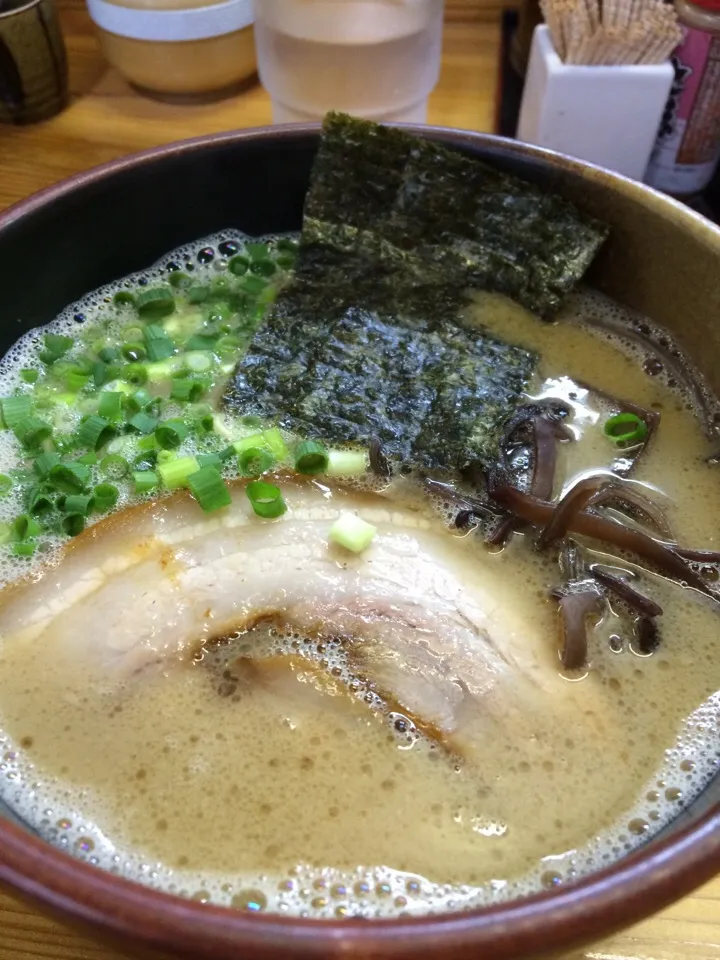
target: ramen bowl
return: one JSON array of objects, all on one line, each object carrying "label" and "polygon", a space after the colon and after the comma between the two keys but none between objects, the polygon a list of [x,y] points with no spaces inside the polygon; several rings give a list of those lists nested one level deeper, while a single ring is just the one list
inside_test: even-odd
[{"label": "ramen bowl", "polygon": [[[422,917],[381,920],[313,920],[277,915],[248,914],[156,892],[80,861],[39,838],[6,809],[0,819],[0,880],[16,893],[65,918],[125,944],[134,956],[145,953],[219,960],[248,956],[261,960],[324,960],[344,956],[379,959],[462,960],[483,956],[504,960],[558,955],[608,935],[679,898],[720,871],[720,783],[717,779],[664,831],[631,854],[571,885],[518,900],[475,910]],[[80,175],[28,199],[0,215],[0,264],[2,268],[3,351],[32,326],[43,324],[88,291],[147,266],[171,249],[231,226],[254,236],[292,231],[300,228],[304,195],[318,141],[318,128],[302,126],[240,132],[188,141],[127,158]],[[720,230],[684,206],[645,187],[593,167],[514,142],[471,133],[420,127],[410,129],[562,194],[612,226],[611,238],[593,268],[589,281],[601,291],[670,329],[717,393],[720,386]]]}]

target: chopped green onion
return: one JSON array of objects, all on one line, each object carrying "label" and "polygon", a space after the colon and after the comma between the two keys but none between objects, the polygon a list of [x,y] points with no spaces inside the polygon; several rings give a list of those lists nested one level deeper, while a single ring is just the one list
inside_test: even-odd
[{"label": "chopped green onion", "polygon": [[233,442],[232,446],[234,450],[239,456],[244,450],[266,446],[264,434],[259,432]]},{"label": "chopped green onion", "polygon": [[223,461],[222,457],[217,453],[210,453],[208,454],[198,454],[196,458],[201,468],[208,466],[212,466],[219,471],[222,467]]},{"label": "chopped green onion", "polygon": [[76,463],[61,463],[56,465],[49,471],[48,480],[58,491],[71,494],[84,492],[88,485],[91,473],[89,466]]},{"label": "chopped green onion", "polygon": [[269,277],[275,274],[277,270],[275,263],[269,259],[261,259],[250,264],[250,269],[252,273],[264,277]]},{"label": "chopped green onion", "polygon": [[37,447],[52,435],[52,426],[45,421],[33,415],[30,415],[17,422],[13,428],[13,432],[23,446],[27,448]]},{"label": "chopped green onion", "polygon": [[121,369],[120,374],[123,380],[137,386],[141,386],[146,383],[149,378],[149,371],[148,367],[140,363],[130,363]]},{"label": "chopped green onion", "polygon": [[98,463],[98,454],[92,451],[82,455],[75,460],[76,463],[87,465],[94,465]]},{"label": "chopped green onion", "polygon": [[329,531],[329,539],[343,547],[355,553],[360,553],[368,547],[377,533],[378,528],[352,513],[342,512]]},{"label": "chopped green onion", "polygon": [[246,494],[256,515],[264,519],[271,519],[280,516],[286,512],[287,506],[280,490],[276,485],[261,481],[250,481],[246,487]]},{"label": "chopped green onion", "polygon": [[191,281],[189,275],[181,271],[177,270],[171,272],[169,278],[169,282],[173,287],[178,288],[188,285]]},{"label": "chopped green onion", "polygon": [[361,475],[367,472],[368,466],[368,460],[365,451],[351,449],[345,450],[334,449],[328,452],[328,462],[326,473],[330,476],[340,477],[345,476],[349,477]]},{"label": "chopped green onion", "polygon": [[102,416],[97,415],[93,415],[84,419],[81,423],[77,432],[78,445],[90,447],[93,451],[99,449],[113,439],[116,434],[116,430],[108,420]]},{"label": "chopped green onion", "polygon": [[76,536],[84,530],[85,526],[85,515],[78,513],[73,513],[65,516],[62,521],[61,525],[64,532],[70,536]]},{"label": "chopped green onion", "polygon": [[31,384],[37,382],[39,375],[39,371],[35,369],[31,368],[25,368],[20,370],[20,375],[22,380],[27,383]]},{"label": "chopped green onion", "polygon": [[248,275],[241,282],[244,289],[250,294],[256,296],[266,289],[266,281],[260,277],[253,275]]},{"label": "chopped green onion", "polygon": [[188,477],[188,484],[191,492],[204,512],[211,512],[231,504],[231,497],[227,486],[217,469],[213,466],[205,465]]},{"label": "chopped green onion", "polygon": [[160,319],[169,315],[175,311],[175,302],[171,290],[166,287],[159,287],[140,290],[136,296],[136,307],[140,315],[146,319]]},{"label": "chopped green onion", "polygon": [[134,471],[132,475],[135,494],[145,494],[155,489],[159,484],[160,479],[157,473],[151,470],[144,470],[140,471]]},{"label": "chopped green onion", "polygon": [[135,458],[133,465],[134,471],[152,470],[156,467],[157,461],[157,450],[152,450],[144,453]]},{"label": "chopped green onion", "polygon": [[163,463],[168,462],[172,460],[178,459],[178,455],[172,450],[166,449],[160,449],[156,451],[155,459],[157,463]]},{"label": "chopped green onion", "polygon": [[145,451],[157,450],[157,442],[154,434],[150,434],[139,437],[136,443],[138,450]]},{"label": "chopped green onion", "polygon": [[295,264],[295,257],[292,255],[281,255],[276,258],[276,262],[279,267],[284,270],[288,270],[292,268]]},{"label": "chopped green onion", "polygon": [[11,539],[12,535],[12,530],[10,525],[6,523],[0,523],[0,544],[6,544]]},{"label": "chopped green onion", "polygon": [[252,261],[267,259],[270,255],[269,245],[267,243],[259,242],[248,242],[245,248],[246,252]]},{"label": "chopped green onion", "polygon": [[36,516],[45,514],[52,510],[54,506],[54,502],[52,497],[41,485],[36,485],[28,490],[25,499],[25,503],[29,514]]},{"label": "chopped green onion", "polygon": [[12,522],[11,529],[13,538],[19,541],[23,541],[36,536],[41,532],[41,528],[37,521],[27,515],[20,515]]},{"label": "chopped green onion", "polygon": [[210,336],[199,334],[195,334],[188,339],[184,346],[185,351],[214,351],[217,342],[217,338]]},{"label": "chopped green onion", "polygon": [[131,418],[128,422],[128,426],[142,434],[148,434],[153,432],[156,428],[158,424],[158,419],[149,415],[143,411],[140,411]]},{"label": "chopped green onion", "polygon": [[99,466],[102,473],[112,479],[120,479],[124,477],[129,473],[130,469],[128,461],[123,457],[118,454],[111,454],[104,457],[100,462]]},{"label": "chopped green onion", "polygon": [[207,351],[192,351],[185,354],[184,361],[187,369],[193,372],[200,373],[206,372],[212,368],[212,358]]},{"label": "chopped green onion", "polygon": [[324,473],[327,469],[329,458],[324,446],[314,441],[305,441],[300,443],[297,449],[295,459],[295,470],[299,473],[309,475]]},{"label": "chopped green onion", "polygon": [[113,297],[113,302],[119,306],[129,306],[135,304],[135,297],[130,293],[126,291],[118,291]]},{"label": "chopped green onion", "polygon": [[18,556],[29,557],[33,555],[36,549],[36,544],[32,542],[17,542],[12,544],[11,551],[14,555]]},{"label": "chopped green onion", "polygon": [[11,491],[13,484],[12,478],[5,474],[0,474],[0,497],[5,495]]},{"label": "chopped green onion", "polygon": [[609,438],[619,445],[633,445],[641,442],[647,437],[648,431],[646,422],[634,413],[623,412],[609,418],[605,423],[604,432]]},{"label": "chopped green onion", "polygon": [[69,336],[50,333],[44,336],[44,340],[45,348],[49,353],[54,354],[56,358],[62,357],[71,349],[74,344],[73,338]]},{"label": "chopped green onion", "polygon": [[163,449],[175,449],[180,446],[189,433],[189,428],[182,419],[171,419],[159,424],[155,431],[155,436],[159,446]]},{"label": "chopped green onion", "polygon": [[204,285],[195,285],[190,287],[187,293],[187,299],[189,304],[198,304],[204,302],[209,297],[209,287]]},{"label": "chopped green onion", "polygon": [[263,431],[262,435],[265,443],[278,461],[283,461],[288,455],[288,449],[279,428],[274,427]]},{"label": "chopped green onion", "polygon": [[122,393],[113,391],[104,391],[101,394],[98,406],[98,415],[110,422],[116,422],[121,419],[124,396]]},{"label": "chopped green onion", "polygon": [[0,409],[4,423],[8,429],[12,429],[22,420],[29,416],[32,410],[32,400],[30,396],[26,395],[19,395],[0,399]]},{"label": "chopped green onion", "polygon": [[158,471],[165,487],[170,490],[187,486],[189,476],[200,469],[198,462],[194,457],[182,457],[164,463],[158,464]]},{"label": "chopped green onion", "polygon": [[166,360],[173,355],[175,349],[173,341],[169,338],[166,331],[161,325],[155,324],[149,324],[144,331],[145,344],[148,358],[151,362]]},{"label": "chopped green onion", "polygon": [[126,360],[134,362],[143,361],[147,358],[147,352],[143,344],[138,342],[131,342],[123,345],[122,350],[122,355]]},{"label": "chopped green onion", "polygon": [[124,405],[130,412],[135,413],[147,407],[153,399],[147,390],[141,388],[129,396],[125,396]]},{"label": "chopped green onion", "polygon": [[67,389],[74,393],[78,392],[88,385],[91,379],[88,375],[78,372],[77,369],[73,369],[64,374],[64,381]]},{"label": "chopped green onion", "polygon": [[63,435],[55,435],[53,438],[53,445],[60,454],[66,453],[74,448],[76,443],[76,440],[75,436],[65,434]]},{"label": "chopped green onion", "polygon": [[238,276],[244,275],[248,271],[249,262],[247,258],[241,255],[238,255],[231,258],[228,264],[228,268],[233,275]]},{"label": "chopped green onion", "polygon": [[296,240],[286,237],[281,237],[276,242],[276,250],[294,254],[297,253],[298,248],[298,244]]},{"label": "chopped green onion", "polygon": [[75,494],[68,495],[61,499],[59,505],[62,512],[68,515],[77,514],[86,517],[91,510],[94,504],[93,497],[87,494]]},{"label": "chopped green onion", "polygon": [[169,378],[183,369],[184,361],[184,356],[177,355],[164,360],[152,363],[147,365],[146,370],[146,378],[152,382],[158,382]]},{"label": "chopped green onion", "polygon": [[204,384],[197,380],[192,380],[188,378],[176,378],[172,382],[170,398],[186,402],[195,402],[201,397],[205,389]]},{"label": "chopped green onion", "polygon": [[53,467],[60,463],[60,457],[58,453],[54,452],[46,452],[38,455],[33,462],[33,468],[41,479],[47,477]]},{"label": "chopped green onion", "polygon": [[238,456],[238,464],[241,473],[247,476],[257,477],[271,469],[275,462],[274,457],[268,449],[260,447],[251,447],[242,451]]},{"label": "chopped green onion", "polygon": [[107,364],[110,364],[118,360],[120,356],[120,352],[117,347],[108,345],[102,348],[98,351],[98,356],[100,360]]}]

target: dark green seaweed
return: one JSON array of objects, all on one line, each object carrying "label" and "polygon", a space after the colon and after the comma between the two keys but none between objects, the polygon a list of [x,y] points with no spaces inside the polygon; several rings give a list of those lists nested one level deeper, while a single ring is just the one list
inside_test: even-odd
[{"label": "dark green seaweed", "polygon": [[327,117],[309,189],[294,278],[281,292],[237,369],[225,399],[232,408],[276,423],[303,436],[335,444],[379,442],[387,455],[421,467],[457,470],[477,461],[489,465],[496,460],[504,425],[527,391],[538,358],[461,322],[466,287],[477,287],[504,292],[542,315],[551,314],[585,270],[606,232],[565,201],[482,164],[397,130],[334,114]]}]

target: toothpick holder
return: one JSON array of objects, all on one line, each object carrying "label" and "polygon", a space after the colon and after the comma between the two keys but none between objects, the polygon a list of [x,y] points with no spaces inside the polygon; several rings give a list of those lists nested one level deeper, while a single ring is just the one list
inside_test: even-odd
[{"label": "toothpick holder", "polygon": [[563,153],[641,181],[645,174],[674,76],[674,71],[669,61],[657,65],[589,66],[564,64],[556,52],[547,26],[541,25],[534,31],[517,132],[517,139]]}]

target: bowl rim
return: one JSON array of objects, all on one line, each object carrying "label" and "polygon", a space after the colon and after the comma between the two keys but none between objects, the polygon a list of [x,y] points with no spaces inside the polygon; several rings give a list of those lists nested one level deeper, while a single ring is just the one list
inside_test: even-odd
[{"label": "bowl rim", "polygon": [[[125,939],[195,957],[237,957],[237,949],[260,960],[283,954],[306,960],[350,955],[367,958],[460,958],[473,951],[490,951],[494,960],[517,958],[570,949],[607,935],[658,910],[720,872],[720,802],[683,828],[568,886],[537,893],[526,898],[449,914],[368,921],[358,919],[318,920],[271,914],[244,914],[229,908],[200,903],[149,888],[85,863],[7,821],[0,820],[0,881],[24,896],[76,920],[94,924]],[[556,153],[489,134],[421,125],[406,125],[409,131],[460,147],[483,147],[504,158],[529,158],[586,179],[608,182],[613,188],[702,239],[720,255],[720,230],[699,214],[644,185]],[[319,134],[319,124],[296,124],[279,127],[262,127],[192,138],[129,155],[78,174],[42,190],[0,212],[0,234],[18,220],[74,192],[100,184],[128,170],[220,145],[241,144],[259,140],[291,141]]]}]

